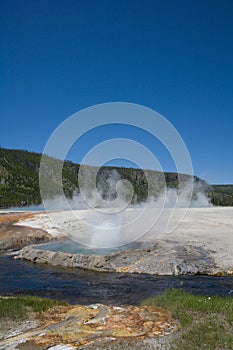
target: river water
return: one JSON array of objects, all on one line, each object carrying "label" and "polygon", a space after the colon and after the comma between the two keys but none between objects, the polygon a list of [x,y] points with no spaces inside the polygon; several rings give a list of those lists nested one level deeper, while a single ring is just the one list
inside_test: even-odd
[{"label": "river water", "polygon": [[143,274],[132,274],[104,273],[68,268],[54,267],[46,265],[38,265],[28,262],[20,260],[14,260],[12,256],[0,256],[0,295],[9,295],[27,294],[66,300],[71,303],[88,304],[93,303],[118,304],[128,304],[137,305],[146,298],[160,293],[169,288],[182,288],[187,291],[197,294],[214,295],[233,295],[233,276],[225,277],[195,276],[155,276]]}]

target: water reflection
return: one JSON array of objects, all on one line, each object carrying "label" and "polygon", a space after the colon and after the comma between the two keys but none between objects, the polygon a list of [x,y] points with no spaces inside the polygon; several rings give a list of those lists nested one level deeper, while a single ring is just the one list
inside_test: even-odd
[{"label": "water reflection", "polygon": [[91,303],[122,304],[130,304],[137,305],[144,299],[148,297],[162,292],[168,288],[177,288],[181,287],[187,291],[197,294],[216,295],[230,295],[233,288],[233,276],[225,277],[191,276],[173,277],[156,276],[136,274],[101,273],[77,269],[52,267],[45,265],[37,265],[27,262],[19,260],[14,260],[9,256],[2,256],[0,259],[0,295],[13,294],[27,294],[62,299],[66,300],[71,303],[87,304]]}]

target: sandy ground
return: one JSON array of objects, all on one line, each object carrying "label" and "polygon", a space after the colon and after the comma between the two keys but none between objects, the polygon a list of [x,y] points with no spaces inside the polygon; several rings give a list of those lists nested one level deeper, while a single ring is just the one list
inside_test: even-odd
[{"label": "sandy ground", "polygon": [[[217,263],[221,263],[221,266],[233,266],[233,207],[213,207],[209,208],[192,208],[188,210],[186,215],[182,220],[179,226],[172,232],[165,235],[168,239],[174,240],[180,243],[198,246],[211,250],[215,252],[215,259]],[[163,238],[165,234],[161,233],[156,235],[158,239]]]},{"label": "sandy ground", "polygon": [[[186,211],[182,209],[177,209],[173,212],[168,208],[150,230],[145,235],[137,235],[146,231],[146,228],[153,224],[152,218],[157,215],[154,209],[148,209],[147,215],[143,216],[130,227],[126,227],[128,237],[126,243],[137,238],[142,241],[147,241],[168,240],[183,244],[189,244],[206,248],[215,252],[215,259],[221,262],[221,266],[225,266],[233,265],[233,207],[211,207],[207,208],[191,208]],[[88,244],[94,233],[93,224],[93,213],[88,210],[77,210],[75,211],[67,211],[53,212],[49,214],[41,213],[29,218],[20,221],[16,224],[45,230],[53,236],[65,235],[72,236],[82,243],[85,238]],[[140,213],[139,209],[128,209],[126,213],[129,221],[138,217]],[[104,229],[107,233],[104,237],[105,241],[109,236],[109,230]],[[100,217],[103,226],[106,226],[105,218]],[[98,238],[102,236],[102,231],[98,230]]]}]

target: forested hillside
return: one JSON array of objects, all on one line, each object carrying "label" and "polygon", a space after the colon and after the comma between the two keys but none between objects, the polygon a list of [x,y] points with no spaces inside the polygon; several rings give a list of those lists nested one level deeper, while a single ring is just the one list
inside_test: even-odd
[{"label": "forested hillside", "polygon": [[210,190],[211,200],[214,205],[227,206],[233,206],[233,185],[211,185]]},{"label": "forested hillside", "polygon": [[[37,204],[41,203],[39,187],[39,171],[41,154],[20,150],[12,150],[0,148],[0,206],[4,207]],[[133,185],[135,194],[134,201],[139,202],[147,198],[148,188],[147,179],[143,170],[130,168],[122,168],[102,167],[98,173],[97,182],[101,180],[105,187],[104,191],[108,191],[107,180],[110,170],[116,169],[120,177],[127,180]],[[205,181],[195,177],[195,182],[200,184],[209,196],[215,205],[233,205],[233,185],[215,185],[213,186],[207,185]],[[66,196],[71,198],[74,191],[79,192],[78,178],[79,165],[65,160],[63,168],[63,186]],[[163,185],[163,174],[155,171],[146,171],[147,176],[151,182],[150,191],[155,197],[159,192]],[[174,173],[165,173],[166,183],[168,187],[176,188],[178,183],[178,174]],[[56,192],[56,174],[49,173],[47,175],[52,177],[54,184],[48,196],[53,197]],[[183,183],[190,179],[190,175],[179,175],[179,178]],[[59,160],[53,159],[52,162],[60,162]]]}]

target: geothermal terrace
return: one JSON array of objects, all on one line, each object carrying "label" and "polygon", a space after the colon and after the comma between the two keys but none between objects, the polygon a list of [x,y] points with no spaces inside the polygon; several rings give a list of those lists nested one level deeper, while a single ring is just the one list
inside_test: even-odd
[{"label": "geothermal terrace", "polygon": [[[63,241],[66,236],[84,244],[100,242],[100,248],[105,241],[108,248],[118,244],[126,244],[126,250],[117,251],[101,255],[97,253],[90,255],[65,252],[50,252],[48,244],[46,250],[42,250],[37,247],[27,246],[20,251],[18,257],[39,263],[46,263],[71,267],[78,267],[100,271],[136,272],[163,275],[198,274],[221,275],[233,275],[233,207],[209,207],[207,208],[189,208],[185,214],[184,209],[166,210],[159,218],[155,225],[143,235],[137,234],[145,228],[143,220],[148,224],[155,213],[154,209],[148,209],[147,214],[140,220],[142,227],[137,223],[129,229],[121,230],[112,228],[110,222],[101,217],[102,228],[96,224],[96,218],[87,210],[63,211],[49,213],[49,217],[46,213],[34,213],[32,217],[20,220],[16,225],[33,228],[48,233],[50,237]],[[126,209],[126,220],[138,217],[138,209]],[[138,249],[132,249],[131,244],[137,238]],[[170,215],[169,227],[167,227],[167,219]],[[119,215],[116,220],[119,221]]]}]

